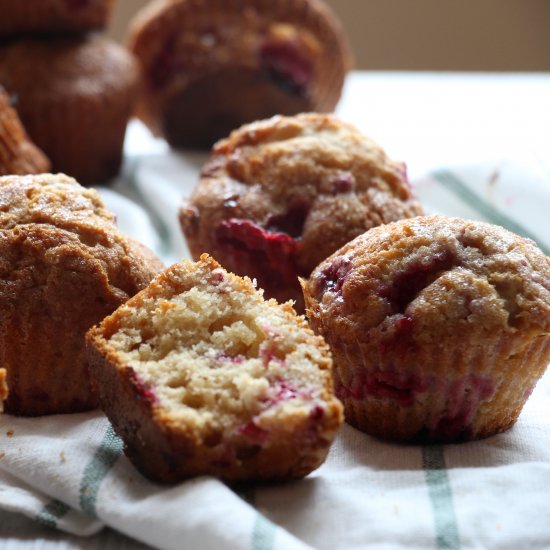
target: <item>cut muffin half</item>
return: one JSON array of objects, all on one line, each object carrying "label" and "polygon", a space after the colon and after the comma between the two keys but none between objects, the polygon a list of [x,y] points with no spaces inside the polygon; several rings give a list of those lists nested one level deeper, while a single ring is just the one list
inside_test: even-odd
[{"label": "cut muffin half", "polygon": [[198,262],[184,261],[169,268],[145,289],[90,331],[87,336],[91,375],[98,388],[102,407],[125,443],[127,455],[144,475],[159,481],[170,482],[201,474],[210,474],[228,480],[289,479],[304,477],[323,462],[343,418],[341,403],[334,397],[330,373],[331,361],[327,346],[322,338],[314,335],[303,318],[296,315],[290,304],[279,305],[274,300],[266,301],[250,280],[230,274],[205,253]]}]

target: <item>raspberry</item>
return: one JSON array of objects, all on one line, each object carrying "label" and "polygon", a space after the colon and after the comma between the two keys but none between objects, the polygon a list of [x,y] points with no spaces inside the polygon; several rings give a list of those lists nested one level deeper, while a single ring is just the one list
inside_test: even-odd
[{"label": "raspberry", "polygon": [[278,85],[289,93],[306,97],[313,75],[313,68],[310,60],[304,53],[296,42],[287,40],[283,41],[266,40],[260,47],[260,56],[261,64],[271,77]]},{"label": "raspberry", "polygon": [[284,233],[271,233],[249,220],[236,218],[220,222],[215,234],[220,246],[228,250],[224,255],[232,258],[234,270],[253,278],[257,278],[259,284],[270,295],[274,289],[297,286],[297,270],[295,262],[296,243],[294,238]]},{"label": "raspberry", "polygon": [[431,256],[410,264],[402,271],[397,274],[390,285],[383,286],[379,292],[381,296],[391,301],[395,308],[396,312],[404,312],[409,303],[425,288],[431,284],[439,275],[443,271],[450,269],[455,262],[455,258],[451,251],[445,250]]},{"label": "raspberry", "polygon": [[378,371],[366,373],[354,379],[350,387],[339,384],[335,391],[340,398],[348,398],[363,399],[367,397],[382,398],[386,398],[391,399],[401,406],[409,406],[413,405],[417,394],[427,391],[431,381],[426,377],[422,377],[418,375],[410,374],[403,375],[392,371]]},{"label": "raspberry", "polygon": [[72,10],[78,10],[83,9],[89,6],[90,2],[90,0],[64,0],[64,2],[67,7],[67,9]]},{"label": "raspberry", "polygon": [[288,211],[280,215],[270,217],[267,224],[267,228],[270,232],[287,234],[294,238],[298,238],[302,235],[305,222],[310,210],[309,206],[302,204],[297,204],[288,209]]},{"label": "raspberry", "polygon": [[130,382],[138,398],[144,401],[149,404],[153,404],[159,400],[153,390],[143,381],[132,367],[127,367],[126,370],[129,382]]},{"label": "raspberry", "polygon": [[265,442],[268,436],[268,432],[255,424],[254,420],[251,420],[240,426],[237,430],[239,433],[248,439],[256,443],[261,444]]},{"label": "raspberry", "polygon": [[345,257],[339,257],[331,264],[326,267],[321,273],[319,281],[322,293],[329,291],[338,294],[336,295],[341,295],[343,285],[344,285],[347,275],[351,268],[351,261]]},{"label": "raspberry", "polygon": [[338,175],[331,180],[332,187],[332,191],[333,195],[343,194],[348,193],[352,191],[355,185],[355,179],[353,175],[349,172],[345,172]]},{"label": "raspberry", "polygon": [[174,33],[169,36],[160,52],[155,59],[150,68],[149,73],[149,79],[153,89],[161,89],[171,80],[174,75],[182,70],[183,66],[181,61],[176,54],[176,48],[178,33]]},{"label": "raspberry", "polygon": [[446,411],[446,415],[440,419],[435,428],[430,431],[430,435],[439,440],[445,440],[454,441],[461,438],[467,439],[471,431],[470,425],[472,420],[473,412],[478,409],[478,404],[492,395],[495,390],[495,384],[489,379],[474,374],[465,378],[453,382],[449,391],[449,404]]}]

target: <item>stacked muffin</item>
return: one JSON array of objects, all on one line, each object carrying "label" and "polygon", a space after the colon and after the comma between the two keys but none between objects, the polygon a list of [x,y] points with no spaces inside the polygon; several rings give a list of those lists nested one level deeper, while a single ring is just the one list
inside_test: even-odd
[{"label": "stacked muffin", "polygon": [[113,5],[113,0],[96,0],[88,2],[68,2],[64,0],[33,1],[0,0],[2,19],[0,23],[0,83],[7,91],[30,137],[52,161],[53,170],[69,174],[85,184],[104,183],[118,173],[122,157],[122,148],[127,122],[132,113],[139,89],[140,75],[137,63],[129,52],[116,44],[89,31],[105,28]]},{"label": "stacked muffin", "polygon": [[137,113],[154,132],[165,137],[173,147],[207,148],[242,124],[278,114],[290,115],[307,111],[332,111],[340,97],[345,75],[351,64],[350,48],[336,15],[320,0],[269,1],[261,0],[153,0],[131,22],[128,39],[130,48],[140,61],[144,76],[144,90]]}]

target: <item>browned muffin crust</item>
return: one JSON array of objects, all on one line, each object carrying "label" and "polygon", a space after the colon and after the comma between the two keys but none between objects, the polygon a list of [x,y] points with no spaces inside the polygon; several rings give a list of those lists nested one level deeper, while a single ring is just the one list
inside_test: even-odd
[{"label": "browned muffin crust", "polygon": [[550,361],[550,261],[533,242],[490,224],[440,216],[430,216],[404,220],[372,229],[346,245],[318,266],[304,287],[308,317],[315,330],[326,337],[334,356],[334,375],[337,394],[344,402],[347,420],[356,427],[380,437],[405,441],[455,441],[485,437],[505,430],[514,424],[525,402]]},{"label": "browned muffin crust", "polygon": [[90,387],[84,350],[84,335],[87,330],[148,284],[163,266],[158,259],[143,254],[141,249],[119,232],[114,222],[114,216],[106,210],[96,190],[85,190],[74,180],[63,175],[44,175],[35,176],[8,176],[0,178],[0,309],[0,363],[6,370],[10,392],[5,408],[10,414],[37,415],[87,410],[97,405],[97,397]]},{"label": "browned muffin crust", "polygon": [[18,175],[42,173],[50,171],[50,162],[43,152],[30,141],[22,125],[17,113],[10,103],[10,99],[4,88],[0,85],[0,176],[12,174]]},{"label": "browned muffin crust", "polygon": [[139,115],[154,132],[164,136],[173,146],[208,148],[216,141],[244,123],[278,114],[294,114],[307,111],[332,111],[340,97],[345,75],[351,64],[348,44],[338,21],[330,9],[319,0],[274,1],[270,0],[155,0],[136,16],[129,30],[129,46],[141,62],[145,80],[144,94],[139,107]]},{"label": "browned muffin crust", "polygon": [[266,301],[250,281],[226,272],[210,257],[203,255],[197,264],[186,260],[169,268],[138,294],[87,334],[90,372],[99,389],[102,408],[125,443],[125,452],[142,473],[157,481],[172,482],[196,475],[212,475],[228,480],[294,479],[305,476],[323,462],[343,418],[341,405],[333,394],[330,371],[331,362],[325,342],[313,333],[303,317],[298,317],[289,305]]},{"label": "browned muffin crust", "polygon": [[105,183],[118,172],[122,156],[122,148],[127,122],[130,117],[137,97],[140,84],[139,67],[133,56],[124,48],[109,40],[96,36],[21,40],[0,47],[0,83],[16,98],[18,113],[31,138],[51,159],[54,171],[65,172],[85,184]]},{"label": "browned muffin crust", "polygon": [[115,0],[0,0],[0,38],[7,37],[12,38],[27,34],[50,34],[64,32],[80,32],[104,28],[109,20]]},{"label": "browned muffin crust", "polygon": [[391,161],[378,145],[351,126],[330,115],[316,114],[303,114],[293,117],[276,117],[244,126],[216,145],[209,160],[202,170],[200,182],[180,211],[180,222],[192,255],[197,259],[205,251],[211,253],[228,269],[236,273],[256,278],[268,297],[275,297],[278,301],[295,300],[299,311],[304,307],[297,276],[307,276],[316,265],[346,243],[369,228],[405,217],[420,215],[422,211],[407,180],[404,163]]}]

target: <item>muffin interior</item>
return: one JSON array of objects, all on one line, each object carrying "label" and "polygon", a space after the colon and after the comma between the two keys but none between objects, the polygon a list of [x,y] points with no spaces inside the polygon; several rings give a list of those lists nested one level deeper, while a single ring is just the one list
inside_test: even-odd
[{"label": "muffin interior", "polygon": [[260,442],[267,436],[271,421],[276,417],[297,415],[303,418],[313,414],[322,414],[323,379],[319,375],[319,368],[326,369],[330,365],[319,339],[309,332],[303,319],[294,317],[286,306],[274,306],[275,302],[265,302],[249,280],[243,281],[230,276],[221,268],[209,269],[203,264],[198,273],[176,271],[152,292],[146,292],[122,308],[108,336],[110,348],[117,353],[120,365],[133,371],[130,376],[135,389],[146,399],[169,413],[173,425],[192,424],[203,432],[203,440],[210,445],[218,443],[224,431]]}]

